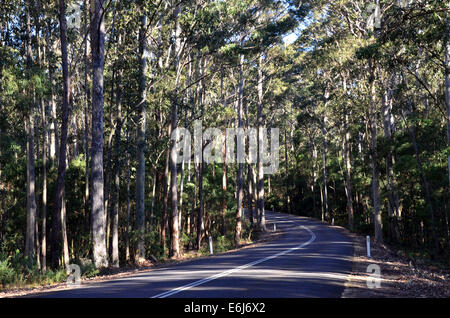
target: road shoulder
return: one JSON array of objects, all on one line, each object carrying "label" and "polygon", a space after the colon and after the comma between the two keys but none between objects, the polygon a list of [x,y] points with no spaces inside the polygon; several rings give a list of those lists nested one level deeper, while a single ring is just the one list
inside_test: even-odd
[{"label": "road shoulder", "polygon": [[[354,245],[354,254],[353,259],[352,272],[348,279],[341,297],[344,298],[446,298],[450,297],[450,270],[439,269],[433,266],[427,266],[423,264],[417,264],[385,245],[375,243],[371,242],[371,257],[367,258],[366,238],[350,232],[344,228],[340,229],[353,239]],[[379,266],[380,272],[379,287],[376,283],[374,274],[376,267]]]}]

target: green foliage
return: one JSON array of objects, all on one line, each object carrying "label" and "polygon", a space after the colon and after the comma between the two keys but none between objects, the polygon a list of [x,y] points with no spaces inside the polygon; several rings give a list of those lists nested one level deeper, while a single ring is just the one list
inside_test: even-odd
[{"label": "green foliage", "polygon": [[234,248],[234,241],[229,238],[225,238],[227,237],[223,235],[218,237],[217,237],[215,241],[214,249],[216,253],[221,253],[231,249]]},{"label": "green foliage", "polygon": [[10,266],[9,262],[6,258],[5,260],[0,260],[0,282],[2,286],[3,287],[14,282],[15,278],[15,273],[14,269]]},{"label": "green foliage", "polygon": [[64,282],[66,280],[67,276],[65,269],[52,270],[48,269],[44,272],[40,270],[36,263],[30,268],[27,260],[18,250],[12,255],[7,256],[3,247],[0,256],[0,283],[2,288],[12,288],[37,285],[50,285],[56,283]]}]

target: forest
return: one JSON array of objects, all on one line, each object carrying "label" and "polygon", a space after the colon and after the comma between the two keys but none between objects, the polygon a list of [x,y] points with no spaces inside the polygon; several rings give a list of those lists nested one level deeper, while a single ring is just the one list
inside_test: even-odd
[{"label": "forest", "polygon": [[[450,37],[449,2],[437,0],[149,0],[1,0],[0,16],[0,286],[47,284],[64,280],[69,264],[80,264],[84,278],[97,275],[111,269],[181,259],[187,255],[208,254],[208,237],[212,238],[217,252],[233,249],[266,231],[265,210],[310,217],[335,224],[422,258],[450,263]],[[173,149],[182,127],[193,135],[195,123],[201,121],[203,129],[213,127],[223,132],[230,128],[256,132],[257,157],[243,162],[228,162],[228,142],[213,143],[204,132],[197,144],[200,149],[213,148],[216,160],[206,162],[201,151],[182,163]],[[278,168],[270,173],[262,154],[264,143],[278,138]],[[251,147],[250,137],[241,137],[246,151]]]}]

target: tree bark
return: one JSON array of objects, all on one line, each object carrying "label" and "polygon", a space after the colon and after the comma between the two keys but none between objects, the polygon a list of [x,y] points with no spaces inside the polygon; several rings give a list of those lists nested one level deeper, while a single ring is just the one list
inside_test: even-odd
[{"label": "tree bark", "polygon": [[380,202],[379,185],[379,174],[377,148],[377,119],[376,98],[375,75],[375,70],[374,61],[369,60],[370,76],[369,83],[370,81],[370,107],[369,114],[371,138],[370,147],[371,156],[372,176],[372,196],[374,211],[374,219],[375,237],[375,241],[382,243],[383,241],[383,236],[381,212]]},{"label": "tree bark", "polygon": [[[385,160],[386,172],[386,178],[388,194],[388,198],[389,232],[390,238],[396,242],[400,242],[400,234],[398,226],[398,222],[401,215],[401,210],[398,196],[395,187],[396,180],[393,169],[394,161],[394,155],[390,150],[386,156]],[[386,140],[390,142],[392,138],[392,125],[393,117],[392,113],[393,93],[393,89],[389,86],[383,97],[382,110],[384,133]]]},{"label": "tree bark", "polygon": [[[30,90],[27,88],[27,94],[29,102],[30,108],[28,112],[26,124],[27,132],[27,206],[26,223],[27,221],[25,244],[25,254],[28,258],[28,265],[31,267],[34,261],[36,250],[35,243],[36,217],[37,205],[36,207],[35,170],[34,143],[34,114],[35,112]],[[30,4],[27,5],[26,12],[26,21],[27,25],[26,30],[26,57],[27,79],[31,81],[32,63],[31,29],[30,14]]]},{"label": "tree bark", "polygon": [[199,202],[197,222],[197,237],[196,241],[197,249],[200,249],[202,242],[204,234],[205,227],[204,224],[204,210],[203,199],[204,201],[203,194],[203,171],[204,167],[203,160],[202,158],[201,161],[198,165],[198,169],[199,195]]},{"label": "tree bark", "polygon": [[[163,205],[161,218],[160,239],[160,244],[164,255],[166,248],[166,238],[167,218],[168,196],[168,187],[169,169],[170,149],[169,147],[166,151],[165,167],[164,171],[163,184]],[[168,136],[170,137],[172,129],[171,123],[170,121],[168,129]]]},{"label": "tree bark", "polygon": [[263,150],[262,148],[264,143],[263,128],[263,116],[262,112],[263,108],[263,83],[264,79],[263,72],[263,58],[261,54],[259,58],[258,69],[258,77],[257,75],[258,82],[257,89],[258,99],[257,122],[258,153],[257,154],[257,205],[258,227],[260,230],[265,231],[266,230],[265,213],[265,206],[264,181]]},{"label": "tree bark", "polygon": [[92,198],[91,227],[93,243],[93,255],[94,263],[97,268],[108,266],[105,237],[105,221],[104,198],[103,155],[103,82],[104,60],[105,27],[104,23],[105,5],[104,0],[92,0],[91,11],[91,48],[93,77],[92,106],[92,165],[91,169],[92,191]]},{"label": "tree bark", "polygon": [[43,138],[43,146],[42,159],[43,163],[42,190],[42,207],[41,214],[42,218],[41,233],[41,267],[44,272],[47,268],[46,255],[46,230],[47,208],[47,151],[48,147],[47,138],[48,134],[47,125],[47,119],[45,107],[45,103],[41,103],[42,125],[44,135]]},{"label": "tree bark", "polygon": [[[89,229],[90,207],[89,197],[90,193],[89,162],[89,139],[90,134],[89,125],[89,111],[90,91],[88,88],[89,68],[88,49],[88,41],[85,41],[84,48],[83,56],[84,62],[84,92],[83,96],[84,100],[84,135],[83,133],[85,160],[85,185],[84,198],[85,226],[88,231]],[[84,18],[83,33],[87,35],[88,27],[88,13],[87,0],[84,0],[83,5],[84,6],[83,11]]]},{"label": "tree bark", "polygon": [[226,154],[226,139],[223,144],[222,151],[222,235],[226,235],[226,220],[227,200],[227,175]]},{"label": "tree bark", "polygon": [[350,142],[350,130],[348,126],[349,121],[349,117],[348,110],[345,110],[344,131],[345,136],[344,137],[344,150],[345,172],[345,178],[346,188],[347,202],[348,222],[349,228],[352,232],[354,229],[354,220],[353,201],[352,197],[351,174],[351,165]]},{"label": "tree bark", "polygon": [[[172,151],[170,159],[171,181],[171,191],[172,233],[171,241],[172,245],[172,257],[177,259],[180,255],[179,238],[178,192],[177,181],[178,170],[177,165],[177,157],[178,155],[176,151]],[[181,6],[177,5],[175,12],[176,23],[175,30],[175,70],[176,76],[174,97],[172,102],[171,113],[172,129],[177,130],[178,112],[178,96],[177,98],[178,91],[179,79],[181,75],[180,61],[182,53],[181,42],[181,28],[178,16],[181,11]],[[178,133],[176,133],[176,140],[174,144],[178,141]]]},{"label": "tree bark", "polygon": [[291,208],[291,202],[289,184],[289,176],[288,147],[287,134],[287,130],[285,129],[284,137],[285,145],[285,166],[286,174],[285,178],[286,178],[285,182],[286,192],[286,204],[288,213],[290,214],[292,213]]},{"label": "tree bark", "polygon": [[[59,149],[58,164],[57,191],[56,191],[54,208],[52,220],[52,262],[53,266],[57,266],[59,256],[62,252],[64,262],[68,264],[68,260],[65,253],[66,242],[65,223],[65,208],[64,204],[65,188],[65,179],[67,160],[67,140],[69,113],[70,91],[70,78],[68,68],[68,55],[67,51],[66,24],[65,10],[66,6],[65,0],[60,0],[59,5],[60,34],[62,59],[63,81],[63,100],[61,116],[61,137]],[[63,243],[63,249],[61,252],[60,239]]]},{"label": "tree bark", "polygon": [[[114,201],[111,216],[112,222],[112,252],[111,259],[113,267],[119,267],[119,220],[120,198],[120,180],[121,162],[120,158],[121,152],[121,138],[123,122],[122,115],[122,88],[121,84],[122,76],[122,72],[120,69],[118,72],[116,90],[116,100],[117,114],[116,119],[117,123],[115,135],[115,149],[114,172]],[[117,45],[121,45],[121,35],[119,35]]]},{"label": "tree bark", "polygon": [[323,137],[322,148],[322,168],[323,190],[323,198],[322,221],[328,220],[329,218],[328,205],[328,196],[327,173],[327,131],[326,126],[327,118],[324,114],[323,120],[322,133]]},{"label": "tree bark", "polygon": [[148,50],[146,37],[147,23],[147,17],[144,12],[141,17],[141,23],[139,35],[140,69],[139,70],[140,74],[139,87],[140,98],[139,107],[138,130],[137,150],[138,166],[136,174],[136,217],[135,226],[138,237],[135,259],[138,263],[145,260],[145,187],[145,148],[146,120],[146,106],[147,90],[146,86],[147,62]]},{"label": "tree bark", "polygon": [[[237,181],[237,190],[236,195],[237,203],[235,219],[236,219],[235,234],[235,245],[238,246],[240,245],[241,236],[242,232],[242,215],[243,193],[243,163],[238,162]],[[244,56],[242,53],[240,57],[239,76],[239,86],[238,109],[238,128],[242,129],[243,126],[242,121],[243,94],[244,85],[243,66],[244,60]]]},{"label": "tree bark", "polygon": [[[127,197],[126,218],[126,236],[125,257],[126,261],[130,261],[130,189],[131,173],[130,154],[127,150],[126,157],[127,155]],[[129,132],[128,127],[126,133],[127,145],[129,142]]]}]

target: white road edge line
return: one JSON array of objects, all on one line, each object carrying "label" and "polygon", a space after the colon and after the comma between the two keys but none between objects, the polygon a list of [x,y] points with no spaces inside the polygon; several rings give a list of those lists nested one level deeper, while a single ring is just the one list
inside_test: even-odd
[{"label": "white road edge line", "polygon": [[261,263],[275,258],[292,252],[299,249],[304,247],[312,243],[316,239],[316,235],[312,231],[306,227],[302,225],[301,227],[308,231],[311,235],[311,237],[308,241],[289,249],[267,257],[240,266],[223,272],[191,283],[153,296],[150,298],[165,298],[206,283],[231,274]]}]

